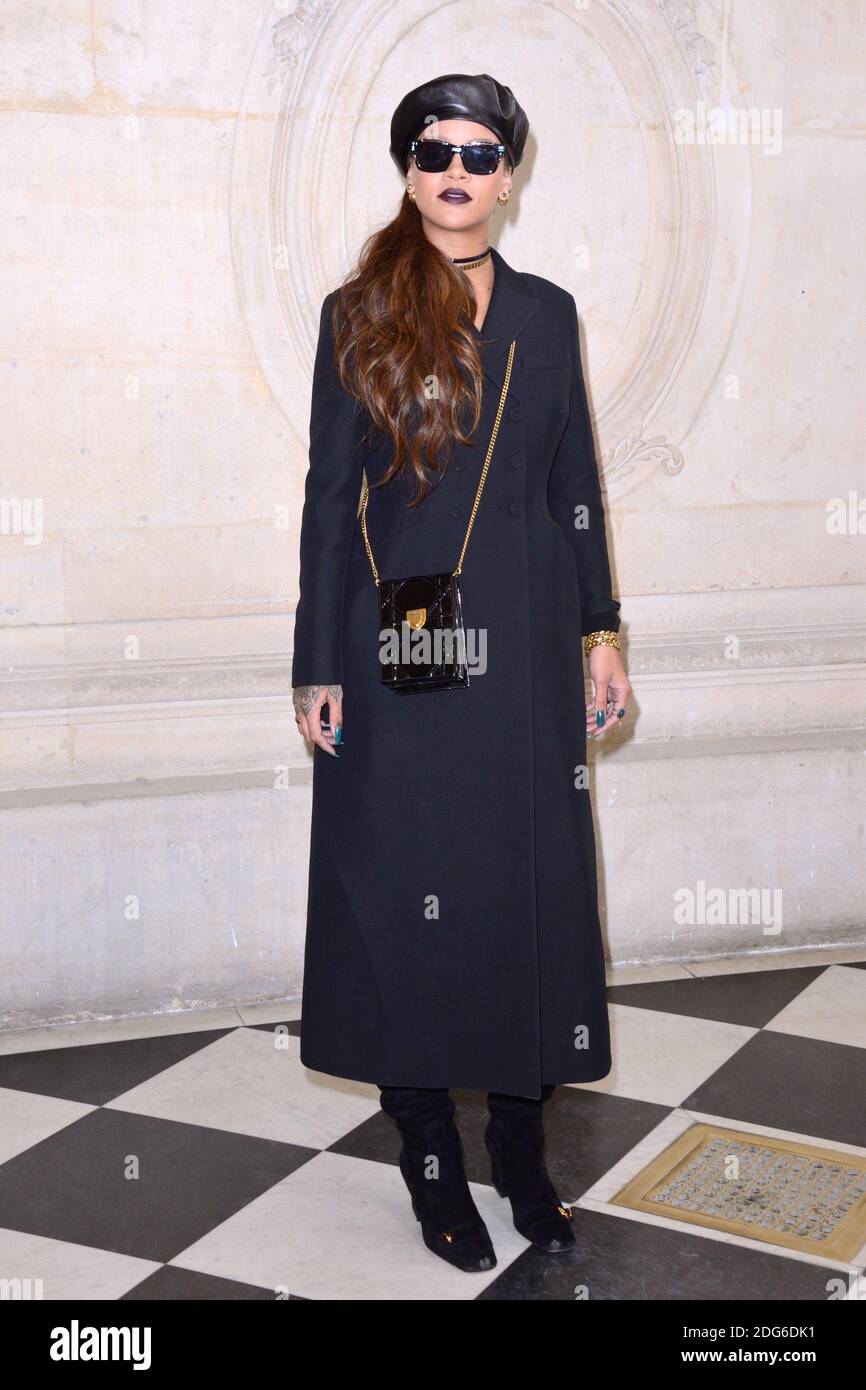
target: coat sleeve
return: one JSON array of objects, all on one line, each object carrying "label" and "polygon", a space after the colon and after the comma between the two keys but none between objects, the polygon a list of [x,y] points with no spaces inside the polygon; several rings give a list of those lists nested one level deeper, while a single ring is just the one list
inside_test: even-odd
[{"label": "coat sleeve", "polygon": [[605,515],[586,391],[580,355],[576,302],[569,294],[571,346],[573,367],[568,420],[552,466],[548,482],[548,503],[551,514],[563,530],[575,556],[581,597],[581,635],[599,630],[619,631],[621,604],[613,597],[605,527]]},{"label": "coat sleeve", "polygon": [[331,314],[336,291],[329,294],[322,304],[312,388],[309,455],[300,538],[299,600],[295,616],[292,685],[342,684],[342,642],[345,584],[360,496],[363,461],[356,428],[363,407],[342,387],[336,364]]}]

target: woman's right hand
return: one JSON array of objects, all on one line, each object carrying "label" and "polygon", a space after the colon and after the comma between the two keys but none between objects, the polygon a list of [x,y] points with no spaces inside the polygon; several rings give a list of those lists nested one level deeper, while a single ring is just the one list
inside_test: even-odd
[{"label": "woman's right hand", "polygon": [[[293,695],[296,723],[300,732],[306,741],[317,745],[333,756],[338,757],[333,744],[338,743],[336,731],[342,732],[342,707],[343,691],[341,685],[311,685],[293,688]],[[325,704],[329,710],[329,726],[322,727],[322,714]]]}]

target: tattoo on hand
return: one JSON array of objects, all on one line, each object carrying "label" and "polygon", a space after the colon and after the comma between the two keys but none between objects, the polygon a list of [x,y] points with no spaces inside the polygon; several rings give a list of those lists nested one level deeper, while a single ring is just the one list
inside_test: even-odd
[{"label": "tattoo on hand", "polygon": [[342,700],[342,685],[323,686],[322,684],[293,688],[293,703],[296,714],[307,716],[317,703],[323,691],[327,690],[329,700]]}]

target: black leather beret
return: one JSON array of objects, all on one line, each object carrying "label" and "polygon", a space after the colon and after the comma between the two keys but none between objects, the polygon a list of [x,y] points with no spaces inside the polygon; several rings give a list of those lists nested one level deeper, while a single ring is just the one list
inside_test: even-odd
[{"label": "black leather beret", "polygon": [[405,175],[408,169],[409,146],[413,138],[421,134],[431,120],[461,119],[474,121],[488,127],[508,149],[513,168],[520,164],[529,128],[527,116],[510,89],[488,75],[449,74],[426,82],[411,91],[401,100],[392,117],[390,152],[401,174]]}]

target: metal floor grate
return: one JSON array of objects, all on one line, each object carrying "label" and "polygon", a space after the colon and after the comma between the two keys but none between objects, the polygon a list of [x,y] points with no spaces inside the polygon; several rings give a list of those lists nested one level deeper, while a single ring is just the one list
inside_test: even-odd
[{"label": "metal floor grate", "polygon": [[612,1203],[839,1260],[851,1260],[866,1241],[866,1158],[787,1140],[771,1138],[705,1124],[695,1124],[654,1159],[612,1199]]}]

